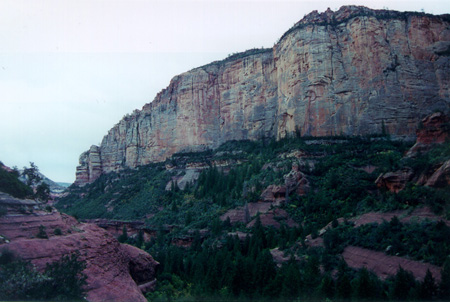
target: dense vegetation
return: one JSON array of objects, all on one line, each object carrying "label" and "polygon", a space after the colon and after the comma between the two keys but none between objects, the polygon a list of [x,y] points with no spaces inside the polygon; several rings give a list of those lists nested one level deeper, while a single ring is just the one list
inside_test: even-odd
[{"label": "dense vegetation", "polygon": [[20,175],[16,169],[9,173],[6,169],[3,169],[3,165],[0,161],[0,191],[7,193],[17,198],[25,198],[33,195],[33,190],[28,186],[22,182],[18,179]]},{"label": "dense vegetation", "polygon": [[[145,248],[160,262],[157,290],[148,295],[150,301],[168,301],[173,299],[188,300],[195,297],[197,301],[212,299],[216,300],[243,299],[267,300],[316,299],[352,299],[350,298],[377,300],[387,299],[400,300],[414,299],[429,300],[439,297],[445,300],[450,288],[450,258],[446,260],[442,274],[442,281],[439,285],[429,271],[424,280],[417,282],[409,272],[399,267],[397,274],[386,281],[382,281],[366,269],[356,270],[350,269],[329,247],[312,249],[305,246],[292,244],[302,232],[298,230],[294,230],[263,228],[258,220],[248,236],[242,241],[237,236],[227,235],[218,237],[217,234],[225,234],[227,227],[223,225],[215,235],[203,240],[197,232],[190,248],[177,247],[171,243],[171,235],[160,232],[157,238],[145,244]],[[283,245],[292,247],[286,250],[286,256],[289,260],[277,266],[272,257],[270,249]]]},{"label": "dense vegetation", "polygon": [[[38,199],[42,201],[48,201],[50,194],[50,189],[47,183],[42,182],[42,178],[39,174],[39,170],[37,166],[32,162],[30,162],[30,167],[24,167],[22,174],[15,168],[10,172],[3,168],[4,166],[2,162],[0,162],[0,192],[4,192],[9,194],[14,197],[21,199],[28,198],[34,198]],[[19,178],[21,175],[26,181],[26,183],[22,182]],[[33,190],[33,186],[35,187],[35,191]]]},{"label": "dense vegetation", "polygon": [[[449,188],[433,189],[410,184],[397,194],[377,189],[375,179],[382,173],[409,167],[417,174],[423,173],[450,158],[450,141],[437,147],[433,151],[414,158],[403,158],[411,143],[390,140],[386,135],[367,137],[328,137],[324,138],[290,137],[278,141],[272,140],[228,142],[217,149],[194,153],[178,153],[165,162],[101,176],[97,181],[82,188],[70,187],[69,195],[59,201],[58,208],[80,218],[107,218],[127,220],[144,220],[148,228],[157,229],[158,236],[145,243],[141,234],[137,237],[129,237],[125,229],[120,240],[147,250],[160,263],[157,291],[149,296],[152,301],[178,298],[251,299],[289,299],[297,297],[332,298],[400,299],[446,297],[449,277],[439,286],[430,274],[424,281],[416,282],[410,273],[400,268],[397,275],[383,282],[366,270],[355,271],[347,267],[340,257],[343,248],[349,244],[445,266],[444,275],[448,273],[450,262],[446,257],[450,253],[449,229],[443,222],[402,223],[398,220],[355,228],[349,223],[337,223],[324,234],[324,247],[312,248],[305,245],[305,237],[310,234],[316,236],[321,228],[340,217],[348,218],[370,211],[386,211],[418,207],[428,205],[437,213],[449,219]],[[222,221],[218,218],[227,211],[259,200],[262,192],[269,184],[284,185],[286,176],[291,170],[295,163],[310,181],[310,192],[300,197],[293,191],[287,198],[287,202],[282,206],[297,223],[298,227],[290,228],[280,219],[281,228],[263,227],[258,217],[250,230],[245,223],[231,224],[229,220]],[[174,179],[183,176],[187,164],[205,166],[197,178],[186,184],[182,191]],[[276,264],[270,251],[277,247],[289,261]],[[173,244],[181,238],[193,241],[189,247],[180,247]],[[225,168],[219,164],[224,161],[228,163]],[[245,237],[238,239],[235,234],[239,233]],[[401,288],[408,288],[406,295]]]},{"label": "dense vegetation", "polygon": [[325,248],[332,253],[338,253],[342,252],[343,248],[348,245],[353,245],[379,251],[385,251],[388,255],[407,256],[412,259],[431,263],[442,266],[450,252],[450,228],[443,221],[437,222],[426,221],[419,223],[415,222],[407,223],[402,223],[396,216],[388,222],[367,224],[355,228],[349,223],[338,225],[333,228],[328,229],[324,236],[324,240]]},{"label": "dense vegetation", "polygon": [[[129,220],[146,219],[148,225],[156,227],[162,224],[169,224],[188,229],[207,227],[214,219],[229,209],[250,202],[257,201],[262,191],[270,184],[284,184],[283,176],[291,170],[293,163],[297,163],[306,174],[312,186],[311,192],[304,196],[291,195],[286,209],[298,223],[302,223],[310,232],[323,226],[338,217],[349,217],[372,210],[392,210],[427,204],[433,207],[436,212],[449,216],[450,212],[446,203],[450,191],[446,189],[439,190],[411,185],[398,194],[378,190],[374,182],[380,173],[391,171],[407,166],[422,170],[434,165],[437,159],[450,157],[444,150],[450,149],[450,143],[442,145],[442,151],[415,159],[402,159],[410,144],[381,137],[361,138],[322,138],[321,139],[307,138],[288,138],[280,141],[236,142],[228,142],[214,151],[188,154],[176,154],[165,163],[158,163],[140,167],[136,169],[103,175],[93,183],[81,188],[72,186],[67,197],[61,199],[57,206],[65,212],[81,218],[104,218]],[[190,162],[196,162],[207,166],[195,181],[190,183],[181,191],[176,184],[168,185],[173,176],[183,173],[183,167]],[[221,160],[234,162],[229,169],[220,169],[213,164]],[[306,154],[305,160],[299,160],[288,154],[298,149]],[[364,171],[364,167],[373,167],[374,171],[370,173]],[[172,165],[175,169],[166,169],[165,164]],[[166,186],[170,186],[173,190],[166,190]]]},{"label": "dense vegetation", "polygon": [[84,262],[78,260],[78,255],[74,254],[62,257],[59,261],[48,264],[42,273],[37,271],[33,265],[29,262],[16,257],[11,251],[4,249],[0,252],[0,300],[60,300],[82,300],[84,293],[83,287],[86,283],[86,277],[82,272],[85,267]]}]

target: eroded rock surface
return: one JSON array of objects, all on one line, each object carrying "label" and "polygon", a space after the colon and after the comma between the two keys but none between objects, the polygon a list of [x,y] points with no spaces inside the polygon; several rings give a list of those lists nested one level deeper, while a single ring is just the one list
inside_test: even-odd
[{"label": "eroded rock surface", "polygon": [[444,114],[441,112],[437,112],[425,117],[420,123],[420,127],[416,130],[417,138],[415,145],[408,151],[407,156],[416,156],[420,152],[426,152],[431,148],[433,144],[437,144],[444,143],[450,136],[450,120],[449,116]]},{"label": "eroded rock surface", "polygon": [[389,172],[381,174],[376,180],[375,182],[378,188],[386,189],[392,192],[398,193],[399,191],[403,190],[408,182],[412,180],[414,174],[413,170],[409,168],[405,168],[394,172]]},{"label": "eroded rock surface", "polygon": [[[53,210],[51,212],[42,210],[40,206],[32,201],[24,201],[16,199],[2,193],[0,197],[0,204],[7,207],[8,213],[0,218],[0,234],[5,240],[0,241],[0,250],[5,248],[16,253],[25,260],[29,260],[39,269],[44,269],[47,263],[59,260],[63,256],[76,252],[80,252],[80,260],[86,261],[86,268],[84,272],[87,276],[87,299],[94,302],[107,301],[115,302],[136,301],[147,301],[143,295],[139,285],[147,285],[141,289],[148,290],[152,287],[148,285],[155,281],[155,268],[158,264],[148,253],[131,246],[121,244],[105,230],[93,224],[80,223],[72,217]],[[49,239],[36,238],[42,225]]]},{"label": "eroded rock surface", "polygon": [[365,267],[376,274],[380,279],[384,280],[389,277],[395,275],[400,266],[404,269],[413,273],[414,277],[422,282],[428,269],[431,272],[436,281],[439,282],[441,278],[441,268],[431,264],[418,261],[415,261],[396,256],[390,256],[383,253],[353,246],[347,246],[342,254],[343,258],[351,268],[359,269]]},{"label": "eroded rock surface", "polygon": [[79,186],[93,181],[101,174],[164,160],[179,151],[198,151],[216,147],[229,140],[259,139],[265,137],[282,138],[295,132],[304,135],[320,136],[335,135],[361,135],[386,132],[392,136],[414,139],[417,124],[424,116],[438,110],[449,111],[450,97],[449,89],[450,83],[450,38],[449,15],[435,16],[424,14],[377,10],[354,6],[345,6],[334,12],[329,10],[323,13],[312,12],[285,34],[272,49],[258,49],[235,55],[174,77],[167,88],[161,91],[151,103],[125,117],[109,131],[98,147],[94,146],[81,155],[76,182]]}]

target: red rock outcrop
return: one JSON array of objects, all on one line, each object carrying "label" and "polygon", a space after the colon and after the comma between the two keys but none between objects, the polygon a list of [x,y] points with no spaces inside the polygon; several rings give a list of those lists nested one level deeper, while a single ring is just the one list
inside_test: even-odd
[{"label": "red rock outcrop", "polygon": [[[412,272],[416,279],[422,281],[428,268],[436,280],[440,280],[440,267],[424,262],[411,260],[403,257],[386,255],[385,253],[371,250],[354,246],[347,246],[342,254],[342,256],[349,266],[353,268],[358,269],[365,267],[374,272],[377,276],[383,280],[390,276],[395,275],[400,265],[404,269]],[[371,212],[363,214],[360,216],[349,219],[348,221],[354,223],[355,228],[364,225],[374,223],[380,224],[386,221],[390,221],[394,217],[398,217],[402,223],[408,223],[413,221],[417,223],[425,221],[441,221],[450,227],[450,221],[445,219],[433,213],[429,207],[421,207],[413,210],[412,212],[408,210],[398,210],[390,212]],[[332,221],[319,231],[319,236],[313,239],[311,235],[306,236],[305,242],[308,246],[315,247],[324,247],[324,241],[323,236],[332,225]],[[343,223],[345,218],[339,218],[337,222]]]},{"label": "red rock outcrop", "polygon": [[[423,185],[431,187],[443,188],[450,185],[450,161],[439,162],[419,173],[414,173],[413,169],[409,168],[405,168],[392,172],[384,173],[379,176],[375,182],[379,188],[383,188],[396,193],[404,189],[407,183],[413,181],[418,185]],[[450,138],[450,120],[449,116],[439,112],[430,115],[421,120],[419,129],[417,131],[417,139],[415,144],[406,152],[406,157],[412,158],[420,156],[420,154],[428,152],[437,144],[441,144]]]},{"label": "red rock outcrop", "polygon": [[301,196],[305,195],[310,189],[309,181],[306,177],[305,174],[300,171],[298,165],[294,163],[290,172],[283,176],[285,183],[284,185],[270,185],[262,192],[260,197],[262,201],[266,202],[270,202],[278,206],[282,203],[286,201],[291,193],[294,193]]},{"label": "red rock outcrop", "polygon": [[258,202],[256,203],[249,203],[245,206],[232,209],[228,211],[220,217],[220,220],[225,221],[229,219],[232,224],[240,222],[246,224],[247,228],[252,228],[256,220],[256,215],[260,215],[261,223],[264,227],[271,226],[277,228],[281,227],[281,222],[290,227],[298,227],[298,225],[293,219],[289,217],[288,213],[284,210],[279,208],[273,208],[273,203],[267,202]]},{"label": "red rock outcrop", "polygon": [[450,160],[448,160],[442,164],[431,176],[427,181],[425,185],[427,186],[434,187],[445,187],[450,186]]},{"label": "red rock outcrop", "polygon": [[267,202],[269,202],[276,205],[280,205],[280,204],[285,202],[286,198],[286,188],[285,186],[277,185],[270,185],[262,192],[260,197],[262,201]]},{"label": "red rock outcrop", "polygon": [[392,192],[398,193],[399,191],[403,190],[408,182],[412,180],[414,173],[412,169],[407,168],[393,172],[389,172],[382,174],[377,178],[375,182],[378,188],[386,189]]},{"label": "red rock outcrop", "polygon": [[[290,218],[288,213],[283,209],[278,208],[274,208],[265,213],[260,214],[260,218],[261,224],[262,226],[267,227],[271,226],[277,228],[277,229],[281,227],[281,224],[284,224],[289,227],[298,227],[299,225],[291,218]],[[256,222],[256,218],[255,218],[246,225],[247,228],[252,228]]]},{"label": "red rock outcrop", "polygon": [[[80,223],[72,217],[53,210],[50,212],[41,210],[41,206],[32,201],[24,201],[15,199],[6,194],[0,193],[0,204],[7,206],[8,213],[0,218],[0,234],[3,239],[0,243],[0,249],[6,248],[16,253],[25,260],[29,260],[39,269],[43,269],[47,263],[59,260],[62,256],[80,252],[80,260],[86,261],[86,268],[84,272],[87,276],[87,300],[95,302],[106,301],[116,302],[137,301],[147,302],[141,290],[150,290],[155,281],[155,268],[158,263],[147,253],[134,247],[120,243],[105,230],[93,224]],[[49,239],[42,239],[36,237],[42,225],[45,229]],[[56,232],[59,228],[61,235]]]},{"label": "red rock outcrop", "polygon": [[229,217],[231,224],[239,222],[245,223],[249,223],[253,217],[255,217],[258,213],[261,214],[267,213],[272,207],[272,203],[268,202],[258,202],[256,203],[249,203],[242,207],[235,208],[230,210],[223,214],[220,218],[222,221],[226,221]]},{"label": "red rock outcrop", "polygon": [[449,92],[450,80],[450,38],[449,15],[435,16],[426,14],[376,10],[354,6],[344,6],[335,12],[311,13],[282,36],[272,49],[257,49],[234,55],[222,61],[214,62],[174,77],[167,88],[161,91],[152,102],[122,119],[103,139],[99,147],[93,147],[81,155],[76,184],[82,185],[93,181],[102,173],[164,160],[179,151],[195,151],[216,147],[229,140],[258,139],[265,137],[282,138],[296,131],[303,135],[323,136],[330,135],[361,135],[386,131],[394,137],[413,138],[418,123],[424,116],[436,110],[449,111],[450,101]]},{"label": "red rock outcrop", "polygon": [[415,145],[408,151],[407,156],[415,156],[419,152],[424,152],[428,151],[433,144],[437,144],[444,143],[450,136],[450,120],[449,116],[444,114],[440,112],[436,112],[428,116],[421,120],[420,127],[416,132],[417,138]]},{"label": "red rock outcrop", "polygon": [[395,275],[400,266],[404,269],[413,273],[414,277],[422,282],[428,269],[431,272],[436,281],[439,282],[441,278],[441,273],[440,275],[441,268],[431,264],[418,261],[415,261],[396,256],[390,256],[383,253],[353,246],[347,246],[342,254],[343,258],[351,268],[359,269],[365,267],[376,274],[380,279],[384,280],[390,276]]}]

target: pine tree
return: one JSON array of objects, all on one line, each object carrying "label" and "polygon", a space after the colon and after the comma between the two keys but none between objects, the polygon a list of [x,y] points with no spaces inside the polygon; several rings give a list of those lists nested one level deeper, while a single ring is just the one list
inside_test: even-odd
[{"label": "pine tree", "polygon": [[118,237],[118,241],[122,243],[126,242],[128,239],[127,229],[125,225],[124,225],[122,230],[122,234]]},{"label": "pine tree", "polygon": [[306,263],[306,265],[304,271],[304,291],[308,292],[312,295],[316,290],[320,284],[321,279],[321,275],[319,266],[320,264],[319,259],[317,256],[313,255],[312,256],[311,255]]},{"label": "pine tree", "polygon": [[410,272],[405,270],[400,266],[394,278],[391,290],[391,298],[399,300],[405,300],[410,298],[410,292],[414,291],[416,284],[414,277]]},{"label": "pine tree", "polygon": [[435,280],[432,275],[429,269],[428,269],[425,276],[423,281],[421,282],[420,287],[419,295],[421,299],[425,299],[430,300],[435,296],[437,289],[437,287],[435,283]]},{"label": "pine tree", "polygon": [[268,249],[266,249],[259,253],[256,259],[256,270],[255,274],[256,280],[255,284],[259,285],[261,291],[265,285],[270,283],[275,278],[276,274],[276,268],[274,263],[273,258]]},{"label": "pine tree", "polygon": [[336,284],[336,293],[338,297],[344,299],[348,299],[351,297],[352,289],[350,281],[350,279],[348,271],[348,266],[345,260],[341,259],[338,265],[338,268]]},{"label": "pine tree", "polygon": [[364,299],[373,298],[377,296],[376,287],[376,285],[367,268],[363,267],[363,268],[359,270],[356,278],[354,281],[354,290],[356,297],[360,299]]},{"label": "pine tree", "polygon": [[441,281],[439,285],[439,294],[440,298],[444,299],[448,299],[449,296],[450,298],[450,256],[448,256],[445,262],[441,271]]},{"label": "pine tree", "polygon": [[320,288],[320,290],[323,296],[326,296],[324,297],[332,299],[335,293],[335,284],[333,279],[329,273],[328,273],[324,275],[321,281]]},{"label": "pine tree", "polygon": [[248,203],[246,203],[244,207],[244,218],[246,225],[249,221],[250,222],[251,217],[250,214],[248,206]]},{"label": "pine tree", "polygon": [[144,240],[143,231],[141,230],[139,230],[137,238],[136,246],[140,248],[142,248],[143,244],[144,244]]},{"label": "pine tree", "polygon": [[292,257],[286,264],[284,264],[282,269],[283,271],[284,279],[282,283],[281,296],[285,298],[294,298],[298,296],[300,292],[300,288],[299,283],[302,278],[297,264]]}]

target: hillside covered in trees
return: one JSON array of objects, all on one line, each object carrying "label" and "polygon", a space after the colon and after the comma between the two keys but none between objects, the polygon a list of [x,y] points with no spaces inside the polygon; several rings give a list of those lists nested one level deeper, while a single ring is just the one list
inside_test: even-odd
[{"label": "hillside covered in trees", "polygon": [[[72,186],[67,195],[59,200],[57,208],[80,219],[102,219],[106,221],[139,221],[142,225],[136,229],[122,228],[119,240],[133,244],[149,252],[159,263],[157,289],[147,297],[152,301],[176,298],[255,299],[329,298],[408,299],[447,299],[450,295],[450,190],[446,165],[450,159],[450,143],[447,138],[434,145],[423,138],[416,143],[392,140],[387,133],[360,137],[339,136],[316,138],[297,135],[278,140],[240,141],[227,142],[215,150],[193,153],[177,153],[166,161],[103,175],[94,182],[83,187]],[[399,265],[389,277],[363,267],[350,266],[345,262],[349,246],[380,253],[391,259],[403,259],[418,269],[411,272]],[[380,215],[378,220],[362,222],[357,219],[373,213]],[[448,124],[439,125],[441,132],[448,136]],[[424,210],[425,216],[416,213]]]}]

